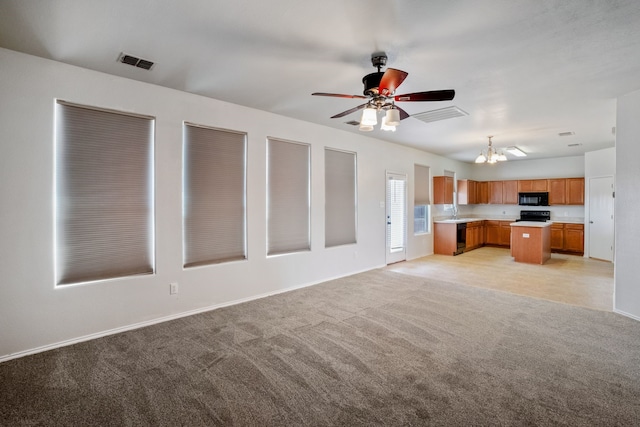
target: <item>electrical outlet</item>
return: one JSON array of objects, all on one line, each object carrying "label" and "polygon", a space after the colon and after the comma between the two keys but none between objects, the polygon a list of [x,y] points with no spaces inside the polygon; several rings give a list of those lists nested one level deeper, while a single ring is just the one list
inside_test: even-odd
[{"label": "electrical outlet", "polygon": [[170,295],[173,295],[178,293],[178,283],[174,282],[175,283],[170,283]]}]

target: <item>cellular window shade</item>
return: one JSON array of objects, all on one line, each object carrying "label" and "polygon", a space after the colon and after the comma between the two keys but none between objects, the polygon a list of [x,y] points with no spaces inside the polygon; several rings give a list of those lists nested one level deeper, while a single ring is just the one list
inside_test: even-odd
[{"label": "cellular window shade", "polygon": [[429,190],[430,192],[429,179],[429,174],[430,170],[429,167],[416,164],[414,166],[414,205],[429,205],[430,203]]},{"label": "cellular window shade", "polygon": [[183,190],[184,266],[189,267],[235,260],[246,259],[246,207],[245,198],[246,178],[246,134],[237,132],[208,128],[185,123],[184,130],[184,171]]},{"label": "cellular window shade", "polygon": [[306,144],[295,143],[269,138],[268,143],[268,240],[267,254],[271,255],[306,250],[310,250],[310,147]]},{"label": "cellular window shade", "polygon": [[331,247],[340,245],[356,243],[356,157],[355,153],[346,152],[325,148],[325,247]]},{"label": "cellular window shade", "polygon": [[154,119],[70,104],[58,100],[56,107],[56,244],[56,284],[61,285],[140,274],[149,274],[154,272],[154,234],[153,165]]}]

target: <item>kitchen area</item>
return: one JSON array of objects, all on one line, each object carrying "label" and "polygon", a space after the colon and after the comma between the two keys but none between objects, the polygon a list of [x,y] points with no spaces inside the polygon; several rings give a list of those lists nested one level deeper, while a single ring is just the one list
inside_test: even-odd
[{"label": "kitchen area", "polygon": [[485,246],[510,248],[512,256],[516,262],[542,264],[549,260],[552,252],[582,256],[584,252],[584,216],[585,182],[584,177],[479,181],[465,179],[457,180],[452,176],[433,176],[434,204],[443,206],[442,212],[449,215],[434,215],[434,254],[455,256]]}]

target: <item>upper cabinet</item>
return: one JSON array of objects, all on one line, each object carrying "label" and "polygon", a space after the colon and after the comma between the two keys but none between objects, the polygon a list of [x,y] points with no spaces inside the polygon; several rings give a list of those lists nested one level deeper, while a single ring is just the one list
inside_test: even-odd
[{"label": "upper cabinet", "polygon": [[504,204],[513,204],[518,205],[518,180],[508,180],[506,181],[502,181],[502,189],[503,193],[502,202]]},{"label": "upper cabinet", "polygon": [[561,179],[548,179],[549,203],[551,205],[584,205],[584,178],[565,178]]},{"label": "upper cabinet", "polygon": [[433,176],[433,204],[453,204],[453,200],[454,186],[453,177],[447,176]]},{"label": "upper cabinet", "polygon": [[548,188],[548,179],[535,179],[533,180],[518,180],[518,192],[545,192],[549,191]]},{"label": "upper cabinet", "polygon": [[457,180],[457,203],[460,205],[464,205],[477,204],[477,183],[476,181],[464,179],[465,180]]},{"label": "upper cabinet", "polygon": [[585,183],[584,178],[567,178],[566,181],[566,189],[567,195],[566,200],[566,204],[573,205],[583,205],[584,203]]},{"label": "upper cabinet", "polygon": [[490,181],[488,185],[488,200],[489,204],[503,204],[503,181]]},{"label": "upper cabinet", "polygon": [[481,181],[483,182],[477,182],[476,197],[476,203],[481,204],[485,204],[489,203],[489,182],[485,181]]}]

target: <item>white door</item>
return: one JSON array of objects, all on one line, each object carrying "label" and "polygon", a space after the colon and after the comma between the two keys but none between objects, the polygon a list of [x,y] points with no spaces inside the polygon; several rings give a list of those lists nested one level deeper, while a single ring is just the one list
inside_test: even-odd
[{"label": "white door", "polygon": [[407,179],[406,175],[391,173],[387,172],[386,205],[386,222],[387,226],[386,239],[386,263],[390,264],[406,260],[406,241],[407,219],[407,205],[406,201],[407,185]]},{"label": "white door", "polygon": [[613,261],[614,234],[614,222],[613,177],[601,177],[589,179],[589,257],[609,261]]}]

